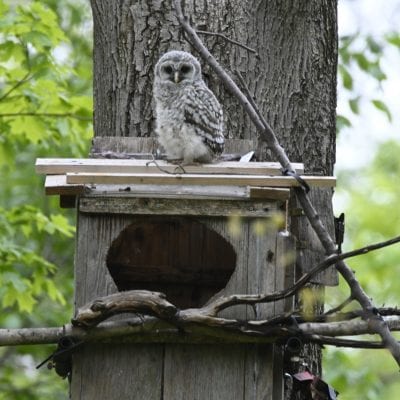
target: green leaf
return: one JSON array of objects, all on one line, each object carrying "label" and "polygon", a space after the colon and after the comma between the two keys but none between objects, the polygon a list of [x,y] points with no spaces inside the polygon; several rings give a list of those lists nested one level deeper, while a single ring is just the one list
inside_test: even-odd
[{"label": "green leaf", "polygon": [[346,89],[351,90],[353,89],[353,79],[351,75],[348,71],[343,65],[339,65],[338,69],[340,74],[342,78],[343,85]]},{"label": "green leaf", "polygon": [[336,130],[338,134],[342,129],[347,127],[351,127],[351,123],[350,120],[342,115],[337,115],[336,120]]},{"label": "green leaf", "polygon": [[362,69],[364,71],[368,71],[372,64],[372,62],[366,58],[366,56],[362,53],[354,53],[353,56],[357,63],[361,70]]},{"label": "green leaf", "polygon": [[349,100],[349,104],[350,108],[353,113],[358,115],[359,113],[359,104],[360,96],[358,96],[354,98]]},{"label": "green leaf", "polygon": [[371,101],[374,106],[379,110],[383,112],[387,117],[389,122],[392,122],[392,116],[390,111],[386,104],[382,101],[376,99]]},{"label": "green leaf", "polygon": [[396,32],[394,32],[386,36],[386,39],[388,43],[393,45],[399,48],[400,48],[400,34]]},{"label": "green leaf", "polygon": [[371,36],[367,36],[366,41],[369,49],[372,53],[377,54],[381,54],[383,49],[383,47],[375,38]]}]

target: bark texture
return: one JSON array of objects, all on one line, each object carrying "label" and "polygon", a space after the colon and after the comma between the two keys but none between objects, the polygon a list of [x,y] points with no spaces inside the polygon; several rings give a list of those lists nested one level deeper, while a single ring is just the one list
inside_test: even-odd
[{"label": "bark texture", "polygon": [[[292,1],[190,0],[185,2],[185,13],[197,29],[222,33],[256,50],[257,55],[217,37],[204,36],[204,42],[224,67],[232,71],[237,70],[243,75],[250,90],[293,162],[304,162],[307,172],[329,175],[333,172],[335,137],[336,79],[337,44],[336,39],[336,0]],[[92,0],[94,23],[94,62],[95,136],[151,136],[153,132],[152,94],[153,68],[159,56],[170,49],[182,49],[190,51],[189,45],[185,42],[169,0],[123,0],[116,2]],[[205,65],[203,71],[207,81],[223,105],[225,116],[226,129],[230,137],[251,138],[255,136],[255,130],[247,117],[233,98],[224,91],[219,81]],[[268,152],[263,152],[262,158],[268,158]]]}]

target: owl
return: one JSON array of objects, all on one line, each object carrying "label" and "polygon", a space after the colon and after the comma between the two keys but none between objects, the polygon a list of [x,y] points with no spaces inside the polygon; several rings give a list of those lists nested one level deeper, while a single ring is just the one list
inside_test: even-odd
[{"label": "owl", "polygon": [[159,144],[165,149],[167,160],[176,161],[181,161],[181,165],[186,165],[194,163],[210,163],[223,151],[224,146],[223,123],[223,115],[221,106],[213,93],[206,85],[202,78],[200,62],[189,53],[182,51],[170,51],[162,56],[156,64],[153,91],[156,115],[156,132]]}]

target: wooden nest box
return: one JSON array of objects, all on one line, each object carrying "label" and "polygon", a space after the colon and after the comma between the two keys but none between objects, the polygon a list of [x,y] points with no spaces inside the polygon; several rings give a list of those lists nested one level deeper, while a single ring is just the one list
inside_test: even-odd
[{"label": "wooden nest box", "polygon": [[[293,178],[282,175],[278,163],[254,162],[223,162],[210,165],[177,167],[164,161],[93,158],[89,159],[37,159],[37,172],[46,174],[46,194],[60,195],[62,206],[76,206],[78,213],[75,266],[75,306],[79,307],[98,297],[125,290],[146,289],[165,293],[168,301],[183,309],[201,307],[211,299],[221,295],[272,293],[293,283],[294,247],[287,229],[288,217],[287,206],[291,188],[299,183]],[[74,357],[74,371],[72,381],[72,398],[92,399],[90,385],[83,385],[88,379],[102,382],[104,399],[116,398],[110,388],[112,371],[119,371],[121,364],[131,373],[129,393],[134,397],[124,397],[121,387],[116,392],[120,398],[159,399],[162,390],[166,399],[237,399],[233,394],[267,387],[271,393],[282,393],[282,378],[273,377],[274,363],[281,362],[273,346],[265,345],[255,349],[254,345],[213,345],[209,340],[195,346],[187,336],[185,344],[167,343],[160,338],[160,343],[95,345]],[[291,303],[283,300],[276,303],[260,304],[255,307],[235,306],[221,313],[225,317],[240,319],[264,319],[291,308]],[[304,176],[309,185],[334,186],[334,178]],[[132,393],[147,381],[147,389],[135,398]],[[208,393],[210,379],[214,382],[213,392]],[[177,394],[186,386],[184,398]],[[302,173],[302,164],[295,164],[296,169]],[[86,394],[77,397],[78,388]]]}]

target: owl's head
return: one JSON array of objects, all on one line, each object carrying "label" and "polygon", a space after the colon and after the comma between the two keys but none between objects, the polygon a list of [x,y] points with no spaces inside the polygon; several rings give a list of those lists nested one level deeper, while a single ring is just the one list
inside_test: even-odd
[{"label": "owl's head", "polygon": [[201,66],[197,59],[187,52],[174,50],[166,53],[158,61],[155,68],[155,77],[163,82],[166,82],[175,84],[192,82],[201,78]]}]

